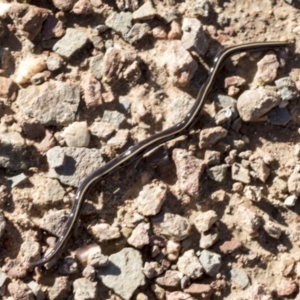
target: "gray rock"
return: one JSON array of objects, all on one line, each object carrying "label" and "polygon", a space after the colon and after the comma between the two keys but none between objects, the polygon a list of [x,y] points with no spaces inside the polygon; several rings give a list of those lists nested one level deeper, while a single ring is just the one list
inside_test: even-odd
[{"label": "gray rock", "polygon": [[92,57],[89,62],[89,66],[90,70],[98,80],[100,80],[103,74],[102,65],[102,63],[104,55],[101,53],[97,55]]},{"label": "gray rock", "polygon": [[282,108],[278,107],[273,109],[268,113],[268,118],[270,123],[274,125],[279,125],[284,126],[291,120],[291,116],[287,108],[285,107]]},{"label": "gray rock", "polygon": [[209,44],[203,29],[201,23],[198,19],[194,18],[184,18],[182,24],[182,28],[183,34],[181,39],[182,45],[184,48],[190,51],[195,51],[200,55],[205,55],[208,49]]},{"label": "gray rock", "polygon": [[114,12],[106,19],[105,24],[105,25],[114,30],[118,33],[122,35],[123,37],[128,33],[132,26],[131,21],[132,23],[132,13],[128,12],[122,12],[118,13]]},{"label": "gray rock", "polygon": [[293,100],[299,97],[299,94],[297,90],[295,82],[289,77],[283,77],[285,78],[281,78],[275,81],[275,85],[276,85],[278,89],[280,94],[283,101],[288,101]]},{"label": "gray rock", "polygon": [[147,185],[143,187],[143,189],[139,194],[136,201],[138,213],[139,211],[143,216],[147,216],[156,215],[160,210],[166,198],[167,188],[167,187],[164,183],[160,182],[156,182]]},{"label": "gray rock", "polygon": [[216,105],[221,108],[225,108],[230,107],[228,106],[236,107],[236,105],[237,101],[233,98],[229,96],[220,94],[218,94],[214,97]]},{"label": "gray rock", "polygon": [[65,154],[61,147],[54,147],[48,151],[47,154],[47,159],[48,163],[51,167],[52,168],[57,168],[62,166],[65,164],[65,160],[66,158]]},{"label": "gray rock", "polygon": [[[58,178],[60,182],[64,184],[73,186],[78,187],[81,182],[86,176],[94,171],[100,167],[103,162],[103,159],[101,154],[98,150],[94,149],[78,148],[68,147],[62,148],[57,146],[47,151],[47,158],[50,169],[49,170],[49,177]],[[65,156],[65,161],[63,165],[59,167],[53,166],[51,162],[55,161],[55,157],[60,150]],[[97,164],[94,164],[96,160]]]},{"label": "gray rock", "polygon": [[20,174],[9,178],[9,180],[12,182],[11,185],[12,188],[23,182],[23,181],[27,179],[27,176],[23,173]]},{"label": "gray rock", "polygon": [[278,225],[273,222],[268,220],[269,221],[266,221],[263,227],[267,234],[271,237],[275,239],[279,239],[282,233],[282,230],[279,225]]},{"label": "gray rock", "polygon": [[188,151],[181,149],[174,149],[172,153],[172,157],[176,166],[176,171],[180,187],[182,191],[192,196],[197,196],[199,193],[200,182],[199,179],[205,169],[205,165],[203,161],[189,154]]},{"label": "gray rock", "polygon": [[249,122],[256,121],[280,103],[280,98],[276,92],[269,90],[261,87],[255,90],[248,90],[241,94],[238,99],[237,103],[237,107],[240,117],[244,121]]},{"label": "gray rock", "polygon": [[205,273],[212,277],[216,276],[221,266],[221,255],[215,253],[207,250],[203,250],[201,253],[199,258],[202,266],[203,266]]},{"label": "gray rock", "polygon": [[222,182],[226,179],[227,171],[227,165],[223,164],[223,165],[214,166],[206,170],[207,175],[213,180],[217,182]]},{"label": "gray rock", "polygon": [[124,122],[125,122],[126,118],[125,116],[117,111],[109,111],[105,110],[103,116],[101,120],[102,122],[106,122],[111,124],[117,129],[119,129]]},{"label": "gray rock", "polygon": [[233,163],[232,168],[232,179],[238,181],[248,184],[251,182],[250,173],[251,172],[240,164],[236,163]]},{"label": "gray rock", "polygon": [[179,257],[177,264],[178,270],[192,279],[196,279],[201,277],[203,273],[203,268],[201,264],[200,263],[199,259],[195,254],[194,250],[192,249],[183,253],[183,255]]},{"label": "gray rock", "polygon": [[68,147],[87,147],[90,141],[90,135],[88,130],[87,123],[86,121],[82,122],[75,122],[66,127],[61,135],[64,138],[66,143]]},{"label": "gray rock", "polygon": [[69,58],[77,51],[83,47],[88,41],[88,38],[85,33],[84,33],[73,28],[67,28],[65,35],[53,46],[53,50],[58,54],[64,57]]},{"label": "gray rock", "polygon": [[34,295],[36,299],[37,300],[44,300],[46,296],[45,295],[45,294],[41,289],[38,283],[34,281],[30,281],[27,285],[30,289]]},{"label": "gray rock", "polygon": [[232,281],[241,288],[244,289],[249,285],[249,279],[247,274],[244,270],[240,269],[233,269],[231,270],[230,271],[230,276]]},{"label": "gray rock", "polygon": [[70,295],[70,291],[71,287],[68,277],[63,276],[61,277],[56,277],[53,285],[48,292],[49,300],[63,300],[67,299]]},{"label": "gray rock", "polygon": [[117,149],[120,149],[125,146],[128,140],[129,136],[129,130],[125,129],[121,129],[117,131],[116,135],[107,141],[107,144],[112,146]]},{"label": "gray rock", "polygon": [[63,59],[58,55],[53,53],[47,58],[46,64],[49,71],[55,71],[60,69],[63,63]]},{"label": "gray rock", "polygon": [[140,252],[132,248],[123,248],[120,252],[110,255],[109,259],[110,263],[106,267],[100,268],[98,274],[104,285],[111,289],[113,289],[116,294],[120,295],[123,299],[128,300],[130,299],[137,288],[145,284],[145,277],[142,271],[143,264],[142,259]]},{"label": "gray rock", "polygon": [[21,89],[18,94],[17,103],[21,111],[30,118],[34,118],[42,124],[60,126],[66,125],[74,121],[80,100],[80,86],[58,81],[50,81],[38,86],[30,86],[25,89]]},{"label": "gray rock", "polygon": [[[125,36],[124,34],[124,39],[130,43],[131,44],[133,44],[138,41],[144,38],[150,31],[151,30],[149,25],[146,23],[136,23],[130,30]],[[150,2],[145,2],[148,3]]]},{"label": "gray rock", "polygon": [[48,214],[43,217],[40,223],[39,227],[54,235],[58,237],[60,236],[64,227],[64,225],[69,215],[69,213],[64,209],[62,210],[49,212]]},{"label": "gray rock", "polygon": [[30,163],[28,155],[25,149],[25,141],[21,135],[17,132],[5,132],[0,134],[0,166],[6,168],[16,170],[25,169],[29,167],[32,163]]},{"label": "gray rock", "polygon": [[58,267],[58,272],[62,275],[67,275],[76,274],[78,271],[78,265],[76,261],[73,257],[65,257],[62,262]]},{"label": "gray rock", "polygon": [[74,300],[90,300],[97,299],[97,282],[92,282],[89,280],[85,278],[79,278],[75,280],[74,280],[73,284],[74,294]]},{"label": "gray rock", "polygon": [[169,213],[160,213],[160,214],[152,218],[153,229],[156,234],[158,235],[162,235],[167,237],[174,241],[180,241],[184,239],[188,236],[191,227],[188,219],[177,214]]},{"label": "gray rock", "polygon": [[149,232],[150,230],[150,224],[148,223],[143,222],[139,224],[138,224],[136,228],[133,230],[131,235],[128,239],[127,241],[128,243],[136,248],[140,249],[144,246],[149,244],[150,242]]},{"label": "gray rock", "polygon": [[153,7],[151,1],[147,1],[136,10],[133,12],[132,19],[136,21],[143,21],[153,19],[153,18],[156,14],[156,10]]}]

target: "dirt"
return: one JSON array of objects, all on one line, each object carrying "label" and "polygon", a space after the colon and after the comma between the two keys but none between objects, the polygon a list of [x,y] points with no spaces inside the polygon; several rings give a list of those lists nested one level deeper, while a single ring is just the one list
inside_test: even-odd
[{"label": "dirt", "polygon": [[[239,249],[227,254],[222,253],[222,263],[219,276],[214,278],[206,275],[192,282],[213,285],[217,280],[224,279],[227,285],[220,290],[214,289],[209,299],[297,299],[300,274],[300,255],[299,222],[300,204],[298,199],[294,207],[287,207],[283,202],[290,193],[281,191],[273,178],[280,177],[285,183],[300,160],[294,153],[295,146],[300,143],[299,117],[297,111],[287,125],[272,125],[267,121],[243,123],[237,137],[247,141],[241,151],[251,150],[255,152],[259,149],[275,159],[269,166],[271,173],[265,183],[253,178],[250,185],[261,189],[261,201],[250,201],[242,195],[232,191],[233,181],[228,170],[225,182],[212,181],[205,173],[200,177],[200,196],[192,197],[181,192],[176,175],[176,167],[171,158],[174,147],[189,150],[196,157],[203,160],[205,151],[198,148],[200,128],[214,127],[213,118],[216,110],[213,100],[216,93],[226,94],[224,79],[237,74],[246,80],[246,84],[235,98],[244,90],[255,87],[256,63],[268,52],[239,54],[228,61],[220,72],[199,120],[188,135],[166,143],[166,152],[169,158],[167,164],[160,167],[162,155],[158,153],[158,158],[148,155],[95,185],[87,197],[88,202],[72,236],[65,247],[61,257],[72,255],[77,248],[96,241],[87,228],[100,222],[113,223],[120,209],[134,211],[134,202],[144,185],[154,180],[160,180],[168,184],[168,193],[163,209],[189,218],[197,210],[206,211],[210,209],[215,210],[220,219],[214,226],[219,233],[218,241],[208,249],[219,253],[220,244],[233,239],[240,241],[242,245]],[[209,17],[200,18],[209,41],[209,48],[204,57],[192,52],[193,59],[198,63],[198,69],[190,82],[184,87],[175,88],[161,62],[161,58],[167,53],[170,41],[166,39],[156,39],[151,35],[131,45],[113,30],[109,29],[102,36],[104,42],[109,40],[127,51],[134,51],[140,59],[141,76],[138,81],[132,83],[116,79],[113,84],[102,83],[105,89],[110,90],[116,99],[121,96],[127,96],[132,102],[132,115],[128,116],[126,128],[130,130],[130,139],[122,149],[105,148],[106,143],[93,136],[88,148],[104,148],[103,153],[107,161],[121,153],[138,142],[170,126],[175,122],[166,116],[174,116],[170,111],[174,98],[187,94],[195,100],[199,88],[205,81],[214,57],[222,47],[260,41],[285,40],[293,42],[285,49],[278,49],[274,52],[285,61],[284,67],[280,68],[277,78],[289,76],[300,86],[300,65],[299,56],[300,50],[298,22],[300,14],[300,4],[295,0],[290,4],[282,0],[251,0],[223,1],[211,0]],[[5,232],[0,241],[1,266],[17,257],[22,243],[32,231],[36,234],[36,239],[42,246],[42,253],[48,247],[46,241],[48,234],[38,228],[41,219],[49,210],[70,209],[76,189],[63,185],[66,195],[61,202],[36,209],[32,201],[33,185],[30,180],[5,193],[1,193],[2,209],[7,221]],[[103,23],[112,10],[120,12],[113,1],[103,1],[102,5],[89,15],[77,15],[72,12],[64,12],[64,28],[75,27],[88,34],[98,25]],[[90,43],[70,60],[65,59],[65,64],[60,71],[51,73],[50,78],[63,81],[67,79],[79,85],[82,74],[88,70],[88,59],[101,51],[95,50]],[[24,38],[11,21],[7,21],[9,32],[0,39],[0,46],[8,48],[12,56],[11,61],[0,75],[13,78],[19,60],[26,52]],[[263,219],[273,221],[282,231],[279,239],[272,238],[261,226],[255,234],[249,234],[243,227],[238,209],[241,205],[247,207]],[[82,98],[76,116],[76,121],[87,121],[89,126],[103,115],[104,109],[117,110],[117,101],[107,102],[96,108],[87,108]],[[57,277],[61,276],[57,265],[49,270],[42,269],[40,277],[29,271],[22,281],[27,282],[34,279],[40,283],[40,288],[47,294]],[[193,1],[178,1],[167,3],[155,0],[156,11],[169,11],[176,7],[180,13],[179,22],[188,15]],[[103,254],[109,255],[127,247],[126,236],[118,239],[100,243]],[[47,177],[48,165],[44,153],[38,153],[39,163],[23,171],[30,178],[36,173]],[[251,281],[244,290],[233,282],[228,274],[232,268],[244,270]],[[22,117],[14,100],[2,106],[1,117],[12,115],[16,121],[8,123],[20,125]],[[147,279],[146,284],[136,291],[131,299],[156,299],[151,287],[155,280]],[[98,295],[95,299],[121,299],[98,280]],[[39,56],[48,55],[52,50],[44,49],[39,37],[33,41],[35,54]],[[51,1],[22,1],[58,13]],[[192,250],[199,251],[199,233],[192,229],[190,236]],[[22,172],[4,168],[0,171],[4,182],[7,178]],[[212,194],[221,190],[227,193],[223,201],[212,201]],[[145,261],[151,260],[150,247],[146,246],[140,251]],[[43,138],[26,139],[27,145],[37,148]],[[158,17],[147,21],[152,29],[163,23]],[[70,283],[81,277],[83,267],[79,265],[79,272],[69,276]],[[290,112],[299,107],[299,97],[287,106]],[[53,133],[62,131],[64,126],[43,126]],[[289,294],[286,281],[296,283],[296,288]],[[145,117],[140,117],[139,105],[142,102],[147,113]],[[253,291],[259,285],[264,287],[266,296]],[[290,260],[295,261],[289,273],[285,271]],[[164,97],[158,98],[154,93],[162,89]],[[178,288],[164,288],[168,292],[183,290]],[[223,151],[221,160],[222,164],[229,151]],[[225,145],[219,144],[209,150],[217,150]],[[12,299],[6,291],[2,299]],[[201,295],[192,295],[197,299],[203,299]],[[185,112],[183,108],[178,114],[184,116]],[[283,284],[283,293],[277,288]],[[137,298],[142,292],[146,298]],[[166,31],[170,31],[170,25],[166,24]],[[30,82],[17,89],[32,84]],[[71,291],[69,300],[74,297]],[[151,218],[144,217],[149,223]],[[7,282],[13,281],[13,275]]]}]

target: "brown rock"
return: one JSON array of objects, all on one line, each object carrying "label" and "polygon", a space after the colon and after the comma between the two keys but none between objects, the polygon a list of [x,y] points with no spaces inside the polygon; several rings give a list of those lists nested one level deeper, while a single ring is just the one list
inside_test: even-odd
[{"label": "brown rock", "polygon": [[172,157],[175,163],[176,167],[176,171],[180,187],[182,191],[192,196],[197,196],[199,192],[199,186],[200,184],[199,179],[205,169],[205,165],[203,161],[195,157],[190,155],[186,150],[180,149],[174,149],[172,153]]},{"label": "brown rock", "polygon": [[233,252],[237,250],[242,246],[241,242],[237,240],[234,238],[231,239],[231,240],[223,242],[219,247],[220,252],[224,254],[232,253]]},{"label": "brown rock", "polygon": [[256,76],[257,78],[265,83],[269,83],[275,80],[275,79],[277,75],[277,71],[279,67],[279,63],[275,54],[269,54],[265,55],[257,64],[258,70]]},{"label": "brown rock", "polygon": [[253,173],[254,176],[259,179],[263,182],[265,182],[269,176],[270,172],[270,170],[265,163],[263,159],[259,154],[255,153],[249,157],[249,159],[250,165],[254,172]]},{"label": "brown rock", "polygon": [[188,288],[183,291],[186,293],[188,293],[192,295],[201,295],[201,299],[207,299],[211,296],[212,292],[212,289],[210,285],[208,284],[204,284],[192,283]]},{"label": "brown rock", "polygon": [[68,277],[63,276],[61,277],[56,277],[55,281],[53,285],[49,291],[49,299],[52,300],[63,300],[67,299],[70,294],[71,285],[68,279]]},{"label": "brown rock", "polygon": [[[176,291],[176,292],[167,293],[166,296],[166,300],[194,300],[194,298],[190,295],[186,293],[180,291]],[[162,299],[164,298],[159,298]]]},{"label": "brown rock", "polygon": [[294,281],[286,279],[282,279],[276,286],[277,294],[279,297],[288,296],[289,296],[296,292],[298,288],[297,283],[294,282]]},{"label": "brown rock", "polygon": [[19,280],[18,280],[8,284],[8,290],[10,294],[13,298],[15,300],[34,300],[34,296],[32,292],[26,284]]},{"label": "brown rock", "polygon": [[25,32],[25,34],[30,41],[34,40],[37,35],[41,32],[42,26],[44,22],[48,16],[50,12],[46,9],[30,5],[24,4],[15,4],[11,6],[10,12],[10,16],[14,21],[15,25],[21,30]]},{"label": "brown rock", "polygon": [[20,264],[17,260],[9,260],[3,267],[3,271],[9,276],[13,278],[25,278],[27,275],[28,270],[27,266],[24,266]]},{"label": "brown rock", "polygon": [[38,147],[39,152],[43,154],[44,154],[53,147],[55,146],[56,142],[54,137],[52,133],[48,130],[46,130],[46,134],[44,138],[41,142]]},{"label": "brown rock", "polygon": [[165,274],[163,276],[156,278],[156,283],[158,283],[160,285],[167,287],[175,287],[179,286],[180,280],[181,279],[180,272],[173,270],[167,270]]},{"label": "brown rock", "polygon": [[188,51],[182,46],[180,41],[173,41],[168,44],[170,44],[168,49],[163,57],[161,62],[166,68],[167,72],[170,77],[173,84],[180,86],[185,86],[190,80],[193,76],[198,67],[196,61],[192,57]]},{"label": "brown rock", "polygon": [[58,38],[62,37],[65,33],[64,25],[62,21],[58,19],[54,16],[53,15],[49,15],[45,21],[43,25],[43,28],[41,33],[42,37],[42,40],[49,40],[54,38]]},{"label": "brown rock", "polygon": [[78,0],[73,7],[73,12],[76,14],[80,15],[89,14],[93,12],[93,8],[91,3],[90,0]]},{"label": "brown rock", "polygon": [[233,86],[238,87],[244,85],[246,82],[247,81],[243,78],[239,76],[233,76],[225,78],[225,88],[227,88]]},{"label": "brown rock", "polygon": [[227,136],[228,131],[222,127],[220,126],[218,126],[213,128],[203,129],[200,133],[200,137],[199,146],[201,149],[209,147],[217,143],[218,141]]},{"label": "brown rock", "polygon": [[5,103],[8,100],[14,100],[16,96],[16,86],[13,81],[9,78],[4,77],[0,77],[0,98],[4,98]]},{"label": "brown rock", "polygon": [[53,0],[53,2],[54,6],[60,10],[65,11],[69,11],[73,8],[74,4],[78,1],[76,0]]},{"label": "brown rock", "polygon": [[136,228],[132,231],[132,233],[130,237],[127,241],[128,243],[136,248],[140,249],[144,246],[149,244],[150,242],[149,233],[150,229],[150,225],[151,224],[142,222],[143,223],[138,224]]},{"label": "brown rock", "polygon": [[182,32],[181,27],[178,21],[177,20],[173,20],[171,23],[171,29],[169,33],[168,34],[168,38],[169,40],[173,40],[180,39],[182,35]]},{"label": "brown rock", "polygon": [[82,77],[81,83],[81,87],[83,91],[84,99],[85,103],[88,108],[100,106],[102,104],[101,85],[99,81],[95,78],[94,74],[93,74],[89,72]]}]

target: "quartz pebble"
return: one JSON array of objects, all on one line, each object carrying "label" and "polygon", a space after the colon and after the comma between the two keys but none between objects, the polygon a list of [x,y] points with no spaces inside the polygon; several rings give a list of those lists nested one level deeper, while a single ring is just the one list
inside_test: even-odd
[{"label": "quartz pebble", "polygon": [[298,198],[298,197],[294,195],[291,195],[287,197],[284,201],[284,205],[289,206],[287,207],[291,207],[295,206],[296,202]]},{"label": "quartz pebble", "polygon": [[85,121],[83,122],[75,122],[65,128],[61,136],[65,139],[67,146],[72,147],[87,147],[90,141],[90,135],[88,131],[87,123]]},{"label": "quartz pebble", "polygon": [[203,273],[203,268],[201,264],[200,263],[199,259],[195,254],[194,250],[188,250],[181,255],[178,260],[177,265],[179,271],[187,276],[192,279],[196,279],[201,277]]},{"label": "quartz pebble", "polygon": [[218,216],[215,211],[211,210],[204,212],[200,212],[196,213],[196,214],[193,221],[194,225],[199,233],[202,233],[210,229],[213,224],[219,219]]},{"label": "quartz pebble", "polygon": [[152,261],[150,262],[146,262],[143,268],[143,272],[147,278],[153,278],[158,276],[162,274],[164,271],[163,267],[157,262],[156,261]]},{"label": "quartz pebble", "polygon": [[98,241],[99,242],[101,242],[119,238],[121,236],[119,227],[105,223],[99,223],[90,227],[90,231]]},{"label": "quartz pebble", "polygon": [[239,221],[238,224],[242,229],[244,231],[245,231],[250,234],[255,234],[261,225],[261,219],[255,212],[243,205],[240,205],[237,210],[238,218]]},{"label": "quartz pebble", "polygon": [[177,260],[180,253],[180,249],[181,249],[180,243],[172,241],[173,240],[168,240],[166,246],[165,251],[166,249],[167,258],[171,261],[175,261]]},{"label": "quartz pebble", "polygon": [[167,188],[167,187],[164,183],[160,182],[154,182],[143,187],[142,192],[141,190],[139,194],[136,201],[137,207],[138,212],[142,214],[143,216],[147,216],[156,215],[160,210],[166,198]]}]

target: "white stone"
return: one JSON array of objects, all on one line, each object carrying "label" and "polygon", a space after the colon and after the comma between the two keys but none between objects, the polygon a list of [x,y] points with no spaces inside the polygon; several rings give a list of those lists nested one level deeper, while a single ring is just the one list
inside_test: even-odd
[{"label": "white stone", "polygon": [[65,129],[61,135],[65,140],[67,145],[70,147],[87,147],[90,141],[90,136],[86,122],[75,122],[66,127]]},{"label": "white stone", "polygon": [[285,205],[289,207],[293,207],[295,204],[298,198],[298,197],[294,195],[291,195],[289,196],[285,199],[284,204]]}]

